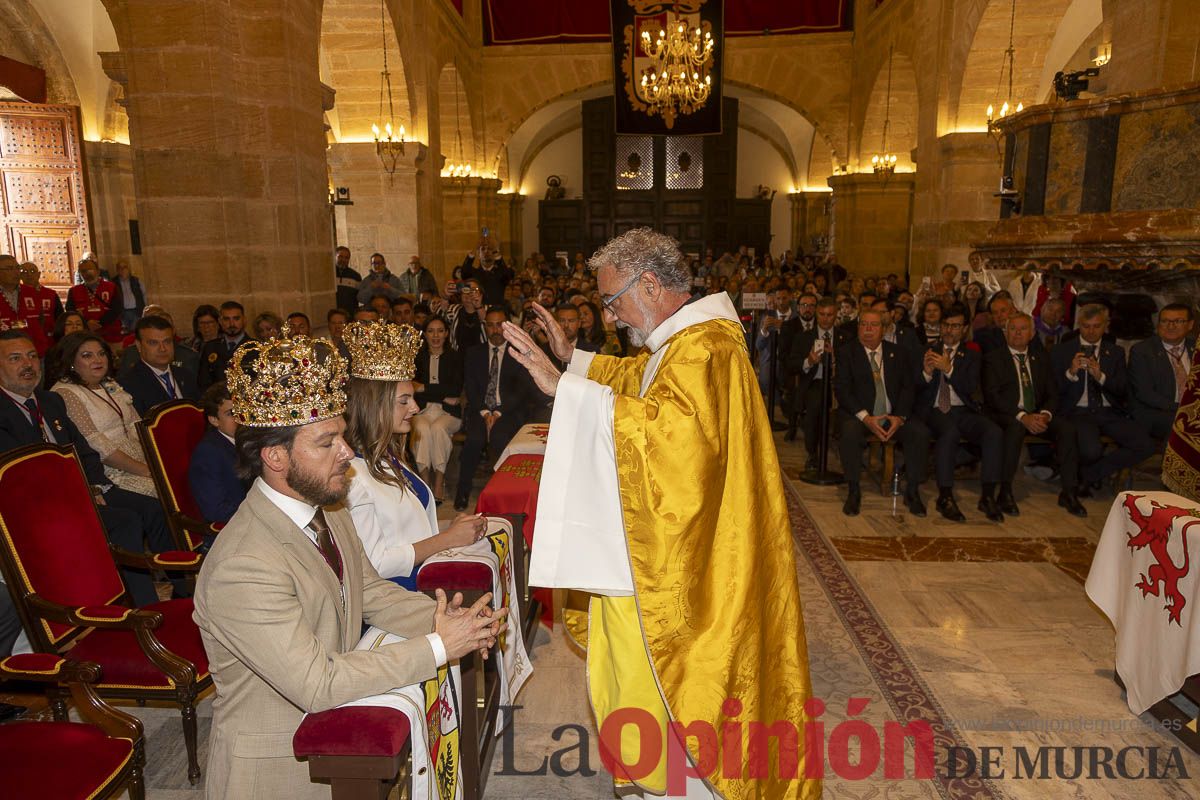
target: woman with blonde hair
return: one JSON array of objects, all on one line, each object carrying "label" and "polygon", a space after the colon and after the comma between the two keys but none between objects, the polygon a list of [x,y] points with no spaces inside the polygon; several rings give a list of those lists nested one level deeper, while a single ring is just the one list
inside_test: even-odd
[{"label": "woman with blonde hair", "polygon": [[357,454],[351,462],[351,481],[346,503],[369,560],[380,575],[410,589],[415,589],[416,568],[430,556],[449,548],[464,547],[481,539],[487,532],[487,520],[479,515],[461,514],[440,534],[432,490],[404,460],[407,434],[411,431],[413,417],[420,411],[413,382],[416,356],[421,346],[421,335],[413,326],[377,321],[350,323],[342,336],[350,352],[351,376],[348,391],[346,440]]}]

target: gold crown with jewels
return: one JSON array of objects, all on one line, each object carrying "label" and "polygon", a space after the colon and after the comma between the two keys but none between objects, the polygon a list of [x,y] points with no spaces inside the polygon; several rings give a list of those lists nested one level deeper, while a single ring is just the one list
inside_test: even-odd
[{"label": "gold crown with jewels", "polygon": [[328,339],[298,336],[264,341],[248,340],[237,349],[230,360],[226,378],[233,405],[232,413],[239,424],[254,427],[281,427],[314,423],[344,414],[347,401],[345,386],[347,379],[346,361]]},{"label": "gold crown with jewels", "polygon": [[415,376],[415,358],[422,345],[422,335],[414,326],[397,324],[385,321],[351,322],[344,330],[343,339],[349,351],[351,364],[350,373],[353,378],[383,381],[411,381]]}]

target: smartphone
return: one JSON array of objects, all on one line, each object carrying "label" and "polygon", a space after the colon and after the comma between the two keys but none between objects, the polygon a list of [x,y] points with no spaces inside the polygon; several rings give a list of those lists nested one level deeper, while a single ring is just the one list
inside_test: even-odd
[{"label": "smartphone", "polygon": [[969,274],[969,270],[962,270],[960,274],[960,280],[963,285],[966,285],[968,282]]},{"label": "smartphone", "polygon": [[824,339],[819,338],[814,341],[813,351],[819,354],[824,353],[825,344]]},{"label": "smartphone", "polygon": [[489,236],[489,227],[485,226],[486,227],[483,227],[481,232],[483,237],[485,237],[485,238]]}]

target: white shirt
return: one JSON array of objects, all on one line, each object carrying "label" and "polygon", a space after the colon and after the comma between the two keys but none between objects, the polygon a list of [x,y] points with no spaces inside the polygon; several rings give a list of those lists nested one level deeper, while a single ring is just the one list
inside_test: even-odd
[{"label": "white shirt", "polygon": [[[963,406],[964,404],[952,385],[949,380],[953,372],[954,357],[958,349],[958,345],[951,347],[944,346],[944,353],[949,356],[951,365],[949,370],[944,373],[949,389],[950,403],[951,407]],[[927,373],[923,373],[924,380],[929,383],[936,379],[935,374]]]},{"label": "white shirt", "polygon": [[[874,353],[879,372],[880,380],[885,386],[884,363],[884,352],[880,343],[874,350],[863,346],[870,366],[872,358],[872,353]],[[885,390],[884,397],[885,415],[890,415],[892,410],[890,401]],[[855,416],[861,421],[866,417],[871,415],[871,411],[861,410]]]},{"label": "white shirt", "polygon": [[[254,485],[281,511],[317,546],[317,535],[307,527],[316,515],[317,508],[302,500],[285,495],[271,487],[260,477],[255,479]],[[430,632],[426,637],[430,644],[438,667],[444,666],[448,660],[446,650],[439,634]]]},{"label": "white shirt", "polygon": [[[502,372],[507,344],[493,345],[490,341],[486,343],[487,349],[487,359],[486,364],[488,372],[487,379],[490,383],[490,367],[493,354],[497,354],[498,361],[497,366],[496,393],[494,398],[485,397],[485,404],[489,401],[494,402],[496,406],[500,406],[500,377]],[[488,412],[486,408],[480,410],[481,416]],[[487,387],[485,382],[485,392]]]},{"label": "white shirt", "polygon": [[[1094,382],[1103,387],[1106,377],[1102,371],[1099,379],[1095,379],[1088,375],[1088,380],[1078,402],[1077,407],[1087,408],[1090,390]],[[1099,360],[1100,354],[1101,342],[1087,342],[1080,337],[1079,342],[1080,348],[1095,348],[1095,358]],[[1069,369],[1065,372],[1067,380],[1077,383],[1086,372],[1082,369],[1073,375]],[[1103,408],[1111,405],[1101,392],[1101,401]]]},{"label": "white shirt", "polygon": [[[1021,386],[1021,365],[1018,356],[1025,356],[1025,366],[1029,374],[1032,384],[1032,374],[1031,363],[1028,350],[1022,353],[1009,348],[1014,368],[1017,374],[1018,386],[1018,405],[1021,406],[1023,396]],[[1027,412],[1020,407],[1015,417],[1019,420],[1027,413],[1037,413],[1046,414],[1048,418],[1052,418],[1052,414],[1047,410],[1043,409],[1036,412]]]},{"label": "white shirt", "polygon": [[1191,366],[1191,358],[1187,346],[1186,339],[1175,345],[1171,345],[1162,340],[1163,347],[1168,354],[1168,358],[1171,358],[1170,353],[1177,346],[1180,348],[1181,356],[1180,360],[1186,372],[1190,372]]},{"label": "white shirt", "polygon": [[[28,420],[32,425],[33,420],[29,410],[24,404],[30,398],[20,396],[2,387],[0,387],[12,400],[16,402]],[[42,428],[47,440],[47,441],[62,444],[53,433],[50,429],[43,412],[42,417]]]}]

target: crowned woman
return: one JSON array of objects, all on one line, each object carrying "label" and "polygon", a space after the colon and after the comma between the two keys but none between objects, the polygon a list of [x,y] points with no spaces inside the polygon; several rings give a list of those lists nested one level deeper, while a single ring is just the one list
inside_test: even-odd
[{"label": "crowned woman", "polygon": [[367,556],[380,575],[413,590],[417,567],[432,555],[448,549],[465,547],[483,538],[487,532],[487,519],[479,515],[461,514],[440,534],[433,493],[404,459],[407,435],[411,430],[411,419],[421,410],[414,396],[415,359],[422,342],[420,332],[411,326],[379,321],[350,323],[342,336],[349,350],[351,362],[345,438],[357,455],[351,463],[352,478],[346,502]]}]

